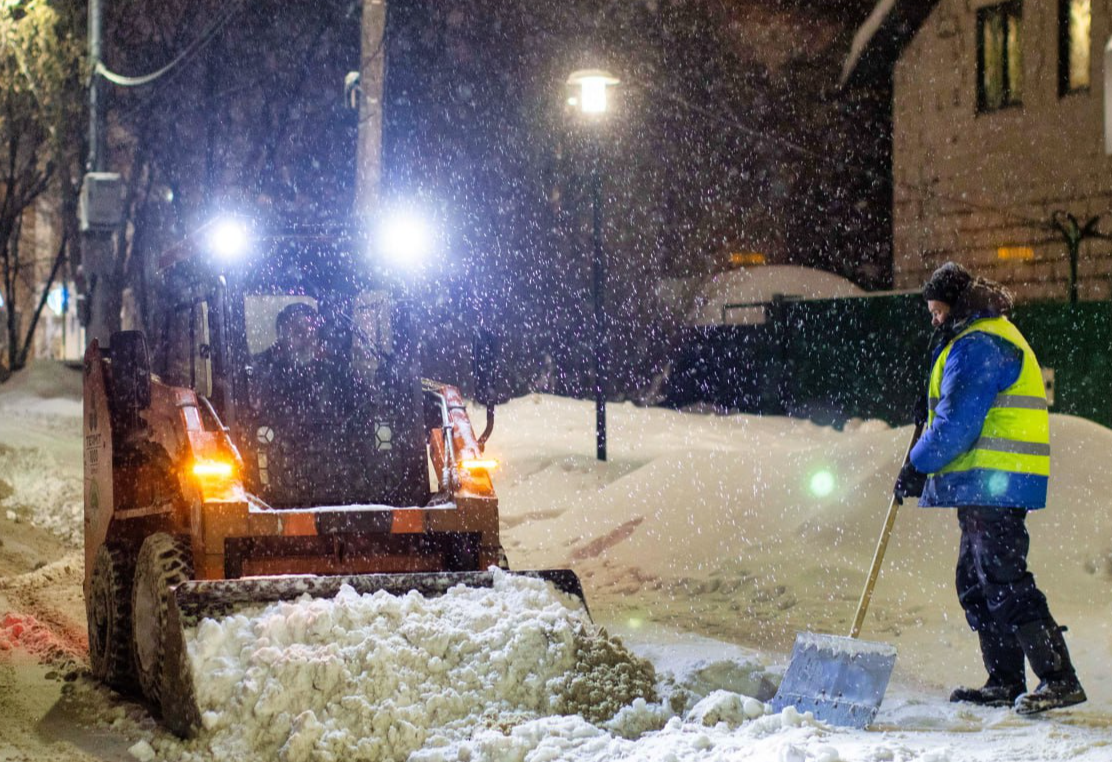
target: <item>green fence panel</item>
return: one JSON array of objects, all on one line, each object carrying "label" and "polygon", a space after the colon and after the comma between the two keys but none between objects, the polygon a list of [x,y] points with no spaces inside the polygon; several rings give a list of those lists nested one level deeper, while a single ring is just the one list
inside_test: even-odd
[{"label": "green fence panel", "polygon": [[1055,303],[1040,303],[1021,306],[1015,310],[1012,319],[1031,345],[1048,379],[1048,394],[1053,398],[1052,412],[1076,415],[1112,428],[1112,311],[1112,304],[1105,302],[1085,302],[1074,305]]},{"label": "green fence panel", "polygon": [[910,421],[916,398],[925,391],[930,325],[922,299],[916,294],[782,303],[782,317],[777,320],[786,356],[785,412],[834,423],[849,417],[878,418],[897,425]]},{"label": "green fence panel", "polygon": [[[910,422],[917,396],[925,392],[929,367],[929,343],[932,330],[922,297],[915,293],[884,296],[777,302],[767,305],[768,322],[762,326],[742,327],[723,326],[704,328],[689,335],[674,377],[670,405],[678,407],[697,401],[711,402],[723,408],[766,414],[788,414],[837,425],[849,418],[878,418],[897,426]],[[1073,414],[1112,428],[1112,303],[1091,302],[1082,304],[1042,303],[1018,307],[1011,317],[1030,342],[1047,374],[1053,412]]]}]

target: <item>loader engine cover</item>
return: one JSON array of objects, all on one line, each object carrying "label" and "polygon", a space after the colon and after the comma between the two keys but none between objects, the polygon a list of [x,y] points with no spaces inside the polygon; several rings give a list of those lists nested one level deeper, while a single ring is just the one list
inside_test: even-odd
[{"label": "loader engine cover", "polygon": [[384,449],[376,437],[376,430],[390,425],[368,410],[360,417],[330,416],[324,411],[313,411],[306,415],[285,417],[278,415],[260,417],[256,430],[263,433],[256,437],[254,464],[259,476],[260,495],[283,505],[339,505],[355,491],[368,503],[388,503],[402,488],[407,477],[404,458],[393,456],[415,445],[400,438]]}]

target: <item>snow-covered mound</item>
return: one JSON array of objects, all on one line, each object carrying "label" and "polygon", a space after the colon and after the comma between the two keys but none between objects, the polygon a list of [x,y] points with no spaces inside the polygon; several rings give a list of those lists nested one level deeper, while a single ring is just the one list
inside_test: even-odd
[{"label": "snow-covered mound", "polygon": [[[833,273],[806,267],[786,265],[771,265],[744,268],[718,273],[687,297],[689,306],[685,321],[690,325],[748,324],[764,322],[763,312],[756,308],[747,308],[739,305],[769,303],[777,296],[802,299],[825,299],[865,295],[864,291],[849,280]],[[671,284],[672,291],[691,291],[693,284],[677,281]],[[675,301],[680,297],[672,296],[670,301]]]},{"label": "snow-covered mound", "polygon": [[187,646],[205,731],[198,743],[222,759],[328,759],[403,760],[420,748],[437,748],[467,739],[476,727],[498,727],[501,732],[528,721],[553,715],[577,715],[583,721],[606,722],[636,699],[655,701],[655,677],[651,664],[634,656],[590,620],[574,598],[557,592],[540,580],[496,572],[494,588],[453,587],[445,596],[426,598],[414,592],[399,597],[382,592],[360,595],[347,586],[332,600],[306,598],[203,623],[187,631]]},{"label": "snow-covered mound", "polygon": [[0,512],[10,521],[23,521],[52,532],[70,546],[79,546],[82,542],[82,505],[81,483],[64,473],[53,456],[37,448],[14,448],[0,443]]},{"label": "snow-covered mound", "polygon": [[10,379],[0,386],[0,411],[18,409],[20,413],[54,417],[71,418],[81,416],[83,375],[80,368],[72,368],[58,362],[44,360],[31,363],[28,367],[13,374]]},{"label": "snow-covered mound", "polygon": [[27,523],[50,531],[71,546],[81,545],[82,539],[81,427],[82,417],[82,372],[54,362],[40,361],[15,374],[0,387],[0,515],[9,521]]},{"label": "snow-covered mound", "polygon": [[[786,653],[800,630],[847,635],[912,429],[867,425],[840,432],[805,421],[748,415],[706,416],[622,404],[608,406],[608,462],[593,458],[593,404],[535,394],[503,405],[488,451],[505,464],[496,477],[510,562],[523,568],[571,566],[580,576],[594,613],[608,621],[626,623],[630,632],[652,625],[687,630],[717,639]],[[1049,507],[1030,515],[1031,567],[1057,619],[1070,628],[1067,638],[1093,705],[1112,705],[1112,512],[1106,509],[1112,489],[1112,471],[1104,463],[1112,445],[1111,430],[1080,418],[1052,414]],[[937,695],[948,695],[949,686],[984,679],[976,643],[955,596],[953,581],[959,534],[954,510],[920,508],[911,501],[900,510],[861,637],[898,646],[897,679],[927,681]]]}]

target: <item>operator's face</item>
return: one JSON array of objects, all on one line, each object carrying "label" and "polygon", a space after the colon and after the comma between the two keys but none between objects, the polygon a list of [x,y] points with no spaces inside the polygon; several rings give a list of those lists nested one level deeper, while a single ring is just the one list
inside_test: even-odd
[{"label": "operator's face", "polygon": [[286,325],[283,338],[290,358],[296,365],[305,365],[316,359],[319,345],[318,336],[318,318],[310,315],[297,315]]},{"label": "operator's face", "polygon": [[940,327],[948,318],[951,310],[951,306],[944,302],[933,300],[928,300],[927,304],[933,327]]}]

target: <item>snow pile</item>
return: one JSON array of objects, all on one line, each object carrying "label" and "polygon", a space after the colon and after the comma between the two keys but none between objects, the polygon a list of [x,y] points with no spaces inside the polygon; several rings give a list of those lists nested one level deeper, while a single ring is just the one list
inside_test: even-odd
[{"label": "snow pile", "polygon": [[333,600],[303,599],[204,622],[187,632],[187,646],[207,737],[200,741],[218,758],[259,758],[289,760],[356,758],[367,760],[405,759],[420,748],[442,748],[467,738],[477,726],[501,735],[523,723],[553,714],[577,715],[601,722],[638,698],[653,702],[655,677],[650,663],[636,658],[589,620],[574,598],[553,592],[543,581],[495,572],[494,588],[455,587],[442,597],[426,598],[414,592],[398,597],[383,592],[361,595],[346,586]]},{"label": "snow pile", "polygon": [[[476,730],[469,738],[440,747],[425,748],[409,756],[410,762],[520,762],[531,761],[604,762],[617,759],[673,760],[716,759],[789,760],[793,762],[837,762],[843,758],[829,742],[837,737],[847,740],[842,732],[815,721],[810,712],[802,715],[789,706],[781,714],[768,714],[765,705],[749,697],[723,692],[708,697],[685,716],[671,715],[662,707],[637,700],[621,714],[628,721],[635,717],[645,730],[638,733],[618,732],[616,736],[578,716],[545,717],[525,722],[505,732],[485,728]],[[706,720],[720,710],[730,718],[708,725]]]},{"label": "snow pile", "polygon": [[592,722],[603,722],[613,717],[634,698],[654,696],[652,671],[647,662],[633,658],[620,641],[609,637],[604,628],[596,634],[589,633],[584,625],[576,624],[576,663],[574,668],[553,681],[551,685],[554,693],[553,706],[557,713],[566,715],[577,714]]},{"label": "snow pile", "polygon": [[688,715],[690,720],[712,728],[722,722],[733,728],[739,726],[747,720],[758,718],[766,714],[766,705],[756,699],[718,689],[696,704]]},{"label": "snow pile", "polygon": [[72,368],[60,363],[48,361],[37,361],[15,374],[0,387],[0,411],[15,413],[25,416],[34,416],[39,426],[66,427],[72,425],[72,419],[80,419],[82,414],[82,390],[83,376],[80,368]]},{"label": "snow pile", "polygon": [[51,532],[71,546],[79,546],[83,540],[83,500],[81,482],[62,473],[55,459],[49,454],[37,448],[15,448],[0,444],[0,509],[11,521],[27,521],[33,525]]},{"label": "snow pile", "polygon": [[[608,462],[600,463],[592,456],[594,411],[591,403],[538,395],[514,400],[500,408],[500,428],[486,450],[502,462],[496,482],[509,562],[522,568],[571,567],[578,573],[595,616],[635,644],[635,634],[661,626],[768,651],[789,652],[798,633],[806,631],[843,635],[849,632],[911,430],[864,426],[838,431],[794,419],[737,415],[709,417],[615,403],[608,408]],[[1073,416],[1052,415],[1049,508],[1030,515],[1031,567],[1058,621],[1070,627],[1066,638],[1093,707],[1112,704],[1112,608],[1108,594],[1112,568],[1112,512],[1103,509],[1112,490],[1112,474],[1103,455],[1112,449],[1111,430]],[[954,511],[918,508],[912,503],[900,509],[861,638],[899,647],[895,680],[920,680],[945,699],[953,686],[984,679],[975,634],[971,632],[953,590],[953,566],[960,538]],[[718,686],[767,699],[756,687]],[[652,659],[659,669],[668,649],[657,649]]]},{"label": "snow pile", "polygon": [[31,615],[23,615],[13,612],[7,612],[0,616],[0,652],[21,649],[37,659],[39,663],[62,667],[67,667],[79,663],[83,658],[87,649],[87,643],[85,639],[72,633],[60,633]]},{"label": "snow pile", "polygon": [[36,362],[0,385],[0,515],[14,522],[23,522],[50,532],[70,546],[79,546],[82,542],[82,400],[82,372],[54,362]]}]

